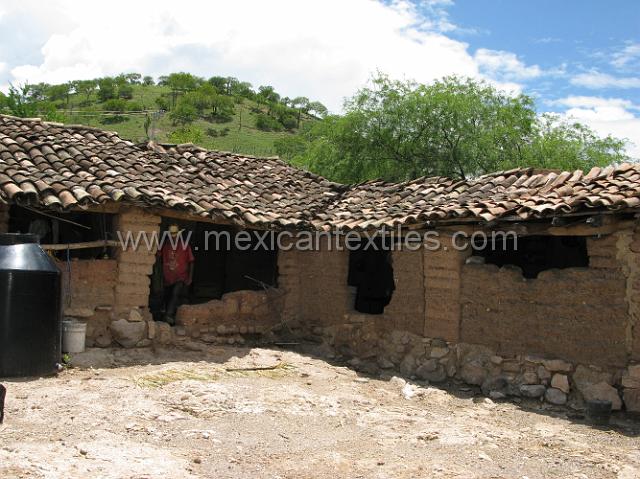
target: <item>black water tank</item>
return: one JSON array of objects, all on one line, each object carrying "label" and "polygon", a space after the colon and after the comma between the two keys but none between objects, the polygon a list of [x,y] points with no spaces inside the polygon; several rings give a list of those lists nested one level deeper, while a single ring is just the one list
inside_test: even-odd
[{"label": "black water tank", "polygon": [[0,377],[33,376],[46,375],[54,372],[56,363],[60,361],[60,331],[61,323],[60,296],[61,280],[60,273],[54,262],[39,246],[37,236],[29,234],[0,234]]}]

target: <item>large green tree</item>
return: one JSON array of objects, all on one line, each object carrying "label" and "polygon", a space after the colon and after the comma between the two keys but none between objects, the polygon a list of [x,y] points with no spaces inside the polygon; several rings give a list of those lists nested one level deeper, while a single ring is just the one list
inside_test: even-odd
[{"label": "large green tree", "polygon": [[[557,118],[537,115],[532,97],[524,95],[510,96],[483,82],[455,77],[448,77],[429,85],[392,80],[380,74],[369,86],[362,89],[346,102],[344,115],[328,115],[324,120],[309,125],[303,134],[306,141],[304,149],[296,139],[282,140],[276,146],[280,153],[292,161],[337,181],[356,182],[377,177],[397,181],[428,175],[439,175],[464,178],[488,172],[520,166],[571,169],[584,169],[625,159],[624,142],[610,137],[600,138],[584,125],[563,123]],[[288,145],[287,141],[296,141],[296,145]]]}]

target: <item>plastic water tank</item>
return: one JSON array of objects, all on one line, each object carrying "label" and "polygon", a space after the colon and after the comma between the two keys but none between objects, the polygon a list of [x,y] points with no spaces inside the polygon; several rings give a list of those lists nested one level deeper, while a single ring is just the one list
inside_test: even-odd
[{"label": "plastic water tank", "polygon": [[61,306],[60,302],[61,274],[53,261],[39,246],[37,236],[30,234],[10,234],[0,234],[0,377],[35,376],[52,374],[55,370],[56,363],[60,361]]}]

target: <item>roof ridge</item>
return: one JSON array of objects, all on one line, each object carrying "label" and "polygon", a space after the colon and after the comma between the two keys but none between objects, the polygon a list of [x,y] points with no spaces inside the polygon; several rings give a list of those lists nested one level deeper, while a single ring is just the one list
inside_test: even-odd
[{"label": "roof ridge", "polygon": [[131,141],[120,137],[120,134],[116,131],[80,124],[71,124],[47,120],[44,120],[39,117],[22,117],[0,113],[0,118],[4,118],[26,122],[39,123],[45,125],[74,130],[80,130],[93,131],[111,135],[112,136],[116,136],[123,141]]}]

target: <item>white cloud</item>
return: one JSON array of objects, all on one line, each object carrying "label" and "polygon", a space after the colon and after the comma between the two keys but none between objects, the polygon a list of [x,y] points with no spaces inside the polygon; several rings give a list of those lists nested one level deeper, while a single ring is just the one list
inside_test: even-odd
[{"label": "white cloud", "polygon": [[570,96],[550,103],[559,106],[563,106],[568,108],[563,114],[564,118],[573,119],[586,124],[595,130],[598,134],[605,136],[610,134],[616,137],[625,138],[629,141],[627,145],[627,152],[632,158],[640,159],[640,118],[635,112],[640,111],[640,106],[634,104],[629,100],[617,98],[608,98],[585,96]]},{"label": "white cloud", "polygon": [[572,96],[574,95],[548,102],[549,104],[573,108],[610,108],[633,109],[640,109],[640,107],[633,104],[630,100],[618,98],[608,98],[589,96]]},{"label": "white cloud", "polygon": [[303,2],[288,0],[273,2],[242,0],[230,2],[203,2],[184,0],[177,9],[171,0],[157,0],[152,3],[115,0],[105,9],[94,3],[59,0],[47,2],[48,10],[43,13],[36,0],[25,0],[19,4],[22,11],[28,10],[34,22],[46,24],[50,34],[41,49],[41,59],[23,64],[11,63],[11,77],[0,78],[17,82],[58,82],[135,71],[156,76],[183,69],[202,76],[231,75],[258,85],[269,83],[285,96],[304,95],[324,102],[333,111],[339,110],[343,99],[365,83],[372,73],[379,70],[395,77],[427,82],[445,75],[456,74],[488,79],[498,86],[516,92],[521,90],[520,80],[540,75],[538,66],[528,67],[511,53],[487,51],[474,57],[470,54],[466,43],[449,38],[441,32],[456,27],[448,23],[444,9],[451,0],[432,0],[418,7],[413,3],[403,0],[384,3],[371,0],[318,0]]},{"label": "white cloud", "polygon": [[505,51],[493,50],[481,48],[476,51],[474,58],[478,64],[481,71],[492,77],[503,78],[507,80],[527,80],[539,77],[543,74],[542,69],[537,65],[528,66],[517,57],[514,53]]},{"label": "white cloud", "polygon": [[579,74],[572,78],[571,77],[570,83],[577,86],[581,86],[592,89],[613,88],[627,89],[632,88],[640,88],[640,77],[615,77],[609,74],[593,71],[591,72]]},{"label": "white cloud", "polygon": [[542,44],[557,43],[562,41],[562,39],[561,38],[553,37],[540,37],[542,38],[537,38],[532,41],[535,43]]},{"label": "white cloud", "polygon": [[612,65],[618,68],[623,68],[636,60],[640,59],[640,43],[630,43],[619,52],[615,53],[611,62]]}]

